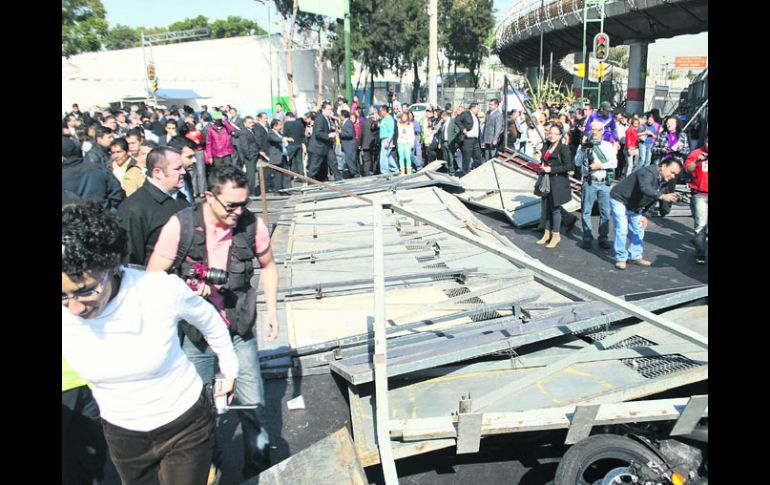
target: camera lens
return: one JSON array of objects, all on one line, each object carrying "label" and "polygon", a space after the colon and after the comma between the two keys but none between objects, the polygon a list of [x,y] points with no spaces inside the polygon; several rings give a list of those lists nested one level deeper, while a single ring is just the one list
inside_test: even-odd
[{"label": "camera lens", "polygon": [[228,276],[227,272],[219,269],[213,268],[209,268],[206,274],[206,281],[211,284],[217,285],[221,285],[226,284],[228,280]]}]

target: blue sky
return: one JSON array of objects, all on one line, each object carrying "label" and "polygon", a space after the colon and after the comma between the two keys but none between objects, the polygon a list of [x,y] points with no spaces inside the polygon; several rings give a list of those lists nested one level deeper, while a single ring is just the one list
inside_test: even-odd
[{"label": "blue sky", "polygon": [[[267,6],[254,0],[224,0],[220,1],[204,0],[101,0],[107,12],[107,20],[111,26],[121,24],[136,27],[166,26],[176,21],[200,15],[207,16],[211,21],[232,16],[238,16],[254,20],[265,29],[267,25]],[[650,71],[665,62],[673,62],[674,56],[708,56],[708,32],[699,34],[659,40],[650,45],[648,53],[648,67]],[[494,0],[495,16],[499,20],[516,0]],[[274,24],[273,28],[276,33],[280,27]]]}]

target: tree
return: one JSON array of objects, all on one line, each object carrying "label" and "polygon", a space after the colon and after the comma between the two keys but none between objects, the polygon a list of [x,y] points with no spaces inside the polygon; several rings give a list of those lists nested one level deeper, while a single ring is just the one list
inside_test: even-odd
[{"label": "tree", "polygon": [[229,16],[224,20],[215,20],[210,26],[213,38],[224,38],[254,35],[265,35],[268,33],[255,22],[238,16]]},{"label": "tree", "polygon": [[455,63],[455,72],[458,63],[465,66],[471,73],[474,85],[477,89],[479,79],[478,70],[484,58],[489,54],[485,42],[489,40],[490,32],[494,27],[493,8],[493,0],[440,0],[439,11],[439,44],[444,50],[445,54],[449,60]]},{"label": "tree", "polygon": [[139,45],[140,41],[139,31],[123,25],[119,24],[109,29],[104,39],[104,46],[106,50],[114,50],[131,48]]},{"label": "tree", "polygon": [[618,46],[611,48],[608,58],[608,62],[612,63],[624,69],[628,69],[629,65],[629,46]]},{"label": "tree", "polygon": [[175,22],[169,25],[168,28],[169,31],[173,31],[186,30],[200,28],[210,28],[208,17],[201,15],[194,18],[186,18],[183,20]]},{"label": "tree", "polygon": [[62,56],[68,57],[83,52],[90,52],[99,50],[108,29],[108,24],[105,18],[105,9],[100,0],[62,0]]}]

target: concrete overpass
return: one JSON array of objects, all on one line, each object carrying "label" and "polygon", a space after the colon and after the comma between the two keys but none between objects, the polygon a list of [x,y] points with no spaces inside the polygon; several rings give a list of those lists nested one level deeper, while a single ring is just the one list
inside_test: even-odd
[{"label": "concrete overpass", "polygon": [[[644,86],[643,73],[647,71],[647,45],[657,39],[708,31],[708,0],[607,0],[605,7],[604,31],[609,35],[611,46],[630,45],[628,111],[641,111],[644,98]],[[575,62],[582,62],[583,24],[584,0],[545,0],[541,8],[541,0],[520,0],[511,7],[496,29],[495,49],[504,65],[527,72],[528,79],[537,78],[540,52],[540,33],[543,32],[543,54],[544,62],[552,51],[555,59],[571,54],[576,54]],[[599,23],[588,23],[588,44],[599,30]],[[598,18],[596,7],[592,5],[588,18]]]}]

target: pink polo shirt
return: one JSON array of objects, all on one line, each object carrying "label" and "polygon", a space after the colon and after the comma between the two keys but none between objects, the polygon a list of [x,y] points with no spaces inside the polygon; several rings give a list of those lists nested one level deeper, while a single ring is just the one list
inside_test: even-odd
[{"label": "pink polo shirt", "polygon": [[[205,224],[207,254],[209,267],[226,270],[228,253],[232,242],[232,235],[234,227],[220,224]],[[174,214],[162,229],[154,249],[154,254],[157,253],[161,257],[173,260],[176,258],[180,237],[180,223],[178,217]],[[257,217],[256,244],[257,257],[263,255],[270,247],[270,240],[267,228],[261,218]],[[208,300],[218,309],[220,314],[229,326],[223,307],[223,297],[219,291],[220,285],[210,285],[212,290]]]}]

